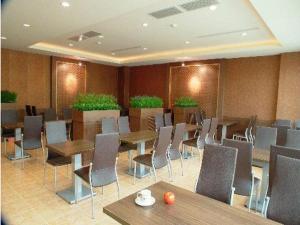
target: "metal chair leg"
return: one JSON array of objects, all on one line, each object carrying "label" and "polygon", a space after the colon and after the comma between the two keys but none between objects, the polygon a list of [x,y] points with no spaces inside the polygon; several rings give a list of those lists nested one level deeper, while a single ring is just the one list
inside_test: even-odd
[{"label": "metal chair leg", "polygon": [[156,171],[154,165],[152,166],[154,175],[155,182],[156,184],[157,178]]},{"label": "metal chair leg", "polygon": [[180,159],[181,165],[182,175],[183,177],[183,159],[181,155]]},{"label": "metal chair leg", "polygon": [[169,177],[172,182],[173,180],[173,174],[172,169],[171,162],[172,161],[168,160],[168,166],[167,164],[168,167]]},{"label": "metal chair leg", "polygon": [[120,198],[120,188],[118,178],[116,180],[117,187],[118,197],[118,201]]},{"label": "metal chair leg", "polygon": [[44,176],[43,183],[45,186],[46,182],[46,163],[44,163]]},{"label": "metal chair leg", "polygon": [[95,219],[94,212],[94,197],[93,188],[91,184],[90,185],[91,196],[92,210],[92,219]]},{"label": "metal chair leg", "polygon": [[136,173],[137,163],[135,160],[134,165],[134,173],[133,184],[135,184],[136,178]]}]

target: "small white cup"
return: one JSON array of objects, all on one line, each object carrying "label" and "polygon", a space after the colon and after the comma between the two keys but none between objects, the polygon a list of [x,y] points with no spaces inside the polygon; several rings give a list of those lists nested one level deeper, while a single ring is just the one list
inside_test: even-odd
[{"label": "small white cup", "polygon": [[152,196],[151,195],[151,191],[147,189],[144,189],[137,193],[137,197],[142,201],[146,201],[146,202],[150,200]]}]

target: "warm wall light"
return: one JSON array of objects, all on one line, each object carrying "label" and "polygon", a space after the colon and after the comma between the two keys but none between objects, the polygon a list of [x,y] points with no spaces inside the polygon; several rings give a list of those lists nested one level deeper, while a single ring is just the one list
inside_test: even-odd
[{"label": "warm wall light", "polygon": [[198,93],[200,90],[201,85],[200,78],[198,76],[194,76],[190,79],[189,84],[189,88],[192,93]]},{"label": "warm wall light", "polygon": [[70,73],[66,76],[65,81],[65,90],[70,93],[71,93],[77,90],[77,80],[74,74]]}]

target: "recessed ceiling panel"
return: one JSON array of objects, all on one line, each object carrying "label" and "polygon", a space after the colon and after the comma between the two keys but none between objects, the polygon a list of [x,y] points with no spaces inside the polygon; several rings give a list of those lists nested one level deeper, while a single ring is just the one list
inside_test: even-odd
[{"label": "recessed ceiling panel", "polygon": [[218,4],[218,1],[214,0],[195,0],[197,1],[193,1],[185,3],[181,5],[180,6],[186,10],[189,11],[195,10],[201,8],[207,7],[213,5]]},{"label": "recessed ceiling panel", "polygon": [[182,13],[178,8],[174,7],[169,7],[171,8],[168,8],[156,11],[149,14],[150,15],[158,19],[159,19],[171,16]]}]

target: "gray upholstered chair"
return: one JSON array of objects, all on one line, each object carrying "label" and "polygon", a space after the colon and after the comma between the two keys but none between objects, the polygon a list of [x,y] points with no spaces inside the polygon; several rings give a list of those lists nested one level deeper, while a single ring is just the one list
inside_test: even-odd
[{"label": "gray upholstered chair", "polygon": [[[50,121],[45,123],[45,127],[46,139],[47,144],[51,144],[62,143],[67,141],[66,124],[67,123],[63,120],[61,121]],[[54,152],[48,150],[47,154],[45,155],[44,170],[44,183],[45,185],[46,177],[46,168],[47,164],[48,164],[54,167],[54,189],[56,192],[57,182],[57,167],[71,164],[71,157],[65,157],[58,154]]]},{"label": "gray upholstered chair", "polygon": [[165,113],[164,116],[164,122],[165,126],[172,126],[173,125],[172,120],[172,114],[170,113]]},{"label": "gray upholstered chair", "polygon": [[287,119],[277,119],[273,124],[273,126],[277,127],[278,126],[286,126],[290,128],[292,128],[292,121]]},{"label": "gray upholstered chair", "polygon": [[[24,150],[29,150],[38,149],[42,148],[43,152],[43,156],[44,154],[44,146],[43,144],[41,132],[42,128],[42,116],[25,116],[24,119],[24,132],[22,136],[22,139],[18,141],[15,141],[15,145],[19,146],[21,149],[21,154],[23,158]],[[23,169],[24,167],[24,159],[23,161]]]},{"label": "gray upholstered chair", "polygon": [[118,118],[118,123],[119,133],[122,134],[130,133],[131,132],[129,124],[129,120],[128,116],[122,116]]},{"label": "gray upholstered chair", "polygon": [[112,117],[110,118],[103,118],[101,124],[102,128],[102,132],[103,134],[112,133],[116,133],[118,132],[117,123],[116,119]]},{"label": "gray upholstered chair", "polygon": [[152,154],[147,154],[139,155],[134,158],[133,157],[134,165],[134,175],[133,182],[135,185],[136,171],[137,163],[144,165],[150,168],[150,170],[152,169],[154,175],[155,181],[156,183],[157,178],[156,173],[156,169],[158,169],[167,166],[168,168],[170,178],[172,179],[171,169],[170,164],[169,158],[167,155],[168,149],[170,148],[172,132],[173,128],[172,126],[167,126],[169,127],[161,127],[159,130],[159,135],[157,144],[153,150]]},{"label": "gray upholstered chair", "polygon": [[217,130],[218,124],[218,118],[212,118],[211,121],[210,129],[206,139],[206,143],[209,144],[214,144],[215,142],[215,134]]},{"label": "gray upholstered chair", "polygon": [[92,161],[89,166],[83,167],[79,169],[74,171],[74,173],[90,185],[91,192],[92,206],[92,218],[94,218],[94,200],[93,195],[94,197],[93,187],[102,187],[110,184],[116,182],[117,186],[118,194],[118,199],[120,196],[119,185],[117,171],[117,159],[119,144],[119,133],[111,133],[107,134],[96,134],[95,149]]},{"label": "gray upholstered chair", "polygon": [[63,108],[63,118],[66,122],[67,133],[68,135],[68,139],[71,140],[72,126],[72,109],[70,108]]},{"label": "gray upholstered chair", "polygon": [[299,189],[300,185],[300,160],[298,159],[286,157],[287,156],[278,155],[274,174],[274,178],[272,182],[272,189],[270,193],[270,197],[267,198],[266,208],[267,210],[266,214],[268,218],[281,223],[289,225],[300,225],[300,193]]},{"label": "gray upholstered chair", "polygon": [[[11,109],[7,109],[9,110],[1,110],[1,125],[17,124],[18,122],[18,114],[17,110]],[[13,129],[6,129],[2,128],[1,131],[1,137],[3,138],[4,144],[4,153],[6,156],[7,152],[7,145],[6,143],[8,138],[14,138],[15,136],[15,130]]]},{"label": "gray upholstered chair", "polygon": [[205,145],[202,162],[201,170],[198,179],[196,183],[196,193],[203,195],[231,205],[233,200],[234,190],[233,185],[235,173],[237,154],[237,149],[235,148],[216,145]]},{"label": "gray upholstered chair", "polygon": [[296,120],[295,123],[295,128],[296,130],[300,130],[300,120]]},{"label": "gray upholstered chair", "polygon": [[196,123],[198,126],[202,125],[202,123],[204,119],[202,114],[200,110],[195,112],[195,117]]},{"label": "gray upholstered chair", "polygon": [[257,127],[256,130],[256,134],[255,139],[254,148],[262,149],[263,150],[270,150],[270,146],[272,145],[276,145],[277,137],[277,128],[267,127]]},{"label": "gray upholstered chair", "polygon": [[296,130],[291,129],[287,130],[287,136],[285,146],[288,147],[300,149],[300,130]]},{"label": "gray upholstered chair", "polygon": [[44,120],[45,122],[49,121],[53,121],[57,120],[57,117],[56,112],[53,108],[49,108],[45,110],[44,115]]},{"label": "gray upholstered chair", "polygon": [[287,139],[287,132],[289,128],[290,130],[290,127],[288,126],[274,126],[274,128],[277,128],[277,132],[276,145],[278,145],[285,146]]},{"label": "gray upholstered chair", "polygon": [[181,164],[182,174],[183,176],[183,161],[182,156],[180,150],[180,146],[182,142],[185,130],[186,123],[180,123],[175,125],[175,132],[173,136],[172,143],[169,149],[168,154],[170,160],[175,160],[180,159]]},{"label": "gray upholstered chair", "polygon": [[156,114],[154,118],[155,122],[155,128],[156,132],[158,132],[160,128],[160,127],[164,127],[164,121],[163,114],[159,113],[157,114]]},{"label": "gray upholstered chair", "polygon": [[236,166],[234,182],[233,186],[234,186],[236,194],[244,196],[250,196],[249,201],[248,208],[250,212],[250,210],[252,206],[252,199],[255,189],[256,199],[256,205],[258,198],[257,198],[259,191],[259,186],[260,182],[259,178],[255,177],[253,173],[252,172],[252,156],[253,144],[250,142],[240,141],[236,140],[224,139],[223,141],[223,145],[229,147],[237,148],[238,150]]}]

